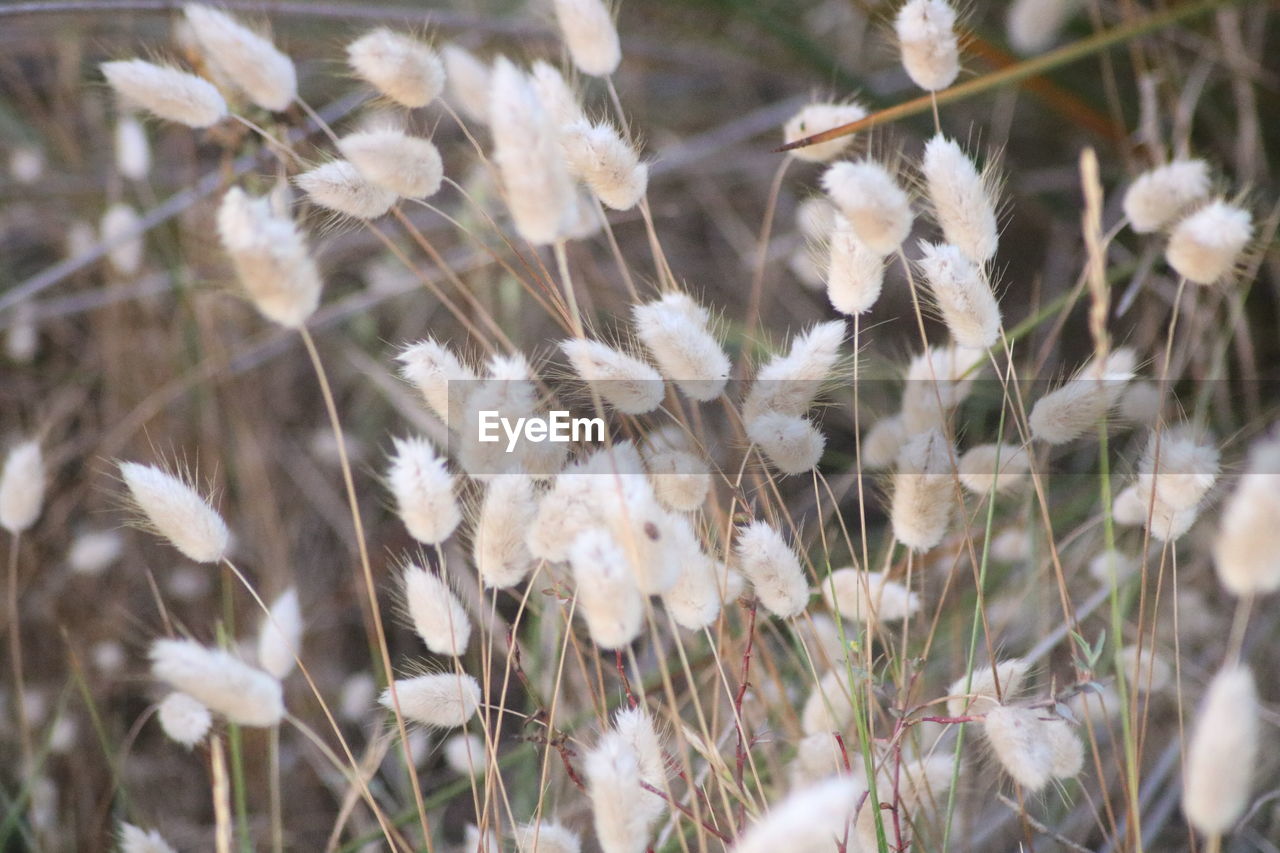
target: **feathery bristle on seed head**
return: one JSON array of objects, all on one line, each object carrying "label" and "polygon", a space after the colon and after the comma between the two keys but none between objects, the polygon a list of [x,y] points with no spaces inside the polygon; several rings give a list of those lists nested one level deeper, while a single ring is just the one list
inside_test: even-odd
[{"label": "feathery bristle on seed head", "polygon": [[917,552],[930,550],[942,541],[950,521],[955,495],[952,473],[951,449],[943,435],[936,430],[919,434],[906,442],[900,450],[893,478],[893,494],[891,508],[891,520],[895,538]]},{"label": "feathery bristle on seed head", "polygon": [[564,128],[575,123],[588,121],[576,94],[559,69],[544,60],[537,60],[530,67],[529,75],[534,89],[541,103],[558,128]]},{"label": "feathery bristle on seed head", "polygon": [[582,73],[593,76],[608,76],[616,70],[621,60],[621,49],[617,30],[611,12],[602,0],[554,0],[556,18],[571,58],[576,66]]},{"label": "feathery bristle on seed head", "polygon": [[1092,361],[1075,377],[1036,401],[1029,416],[1029,423],[1033,437],[1051,444],[1065,444],[1097,429],[1102,420],[1117,403],[1134,371],[1135,356],[1131,350],[1119,349],[1110,353],[1103,365]]},{"label": "feathery bristle on seed head", "polygon": [[860,315],[870,310],[879,298],[883,285],[885,266],[882,256],[868,248],[857,235],[848,219],[836,213],[833,226],[828,236],[828,251],[825,278],[827,293],[833,307],[842,313],[852,316]]},{"label": "feathery bristle on seed head", "polygon": [[603,204],[610,208],[621,211],[631,209],[644,197],[648,180],[648,167],[640,161],[636,150],[624,140],[616,128],[607,122],[590,123],[584,120],[560,128],[560,144],[570,173],[583,181]]},{"label": "feathery bristle on seed head", "polygon": [[140,121],[133,114],[126,114],[119,117],[115,125],[114,142],[115,161],[117,169],[123,177],[137,181],[145,179],[151,168],[151,149],[145,131]]},{"label": "feathery bristle on seed head", "polygon": [[977,495],[985,495],[992,491],[1007,492],[1026,482],[1030,469],[1031,459],[1025,448],[1015,445],[994,443],[974,446],[962,455],[958,464],[958,475],[964,488]]},{"label": "feathery bristle on seed head", "polygon": [[428,570],[408,563],[403,569],[402,578],[405,607],[415,631],[430,651],[437,654],[458,656],[466,651],[471,631],[470,619],[458,598],[443,579]]},{"label": "feathery bristle on seed head", "polygon": [[1140,174],[1126,190],[1123,200],[1124,213],[1134,231],[1141,233],[1153,233],[1172,223],[1190,207],[1208,197],[1211,187],[1208,163],[1201,159],[1184,159],[1175,161],[1152,168]]},{"label": "feathery bristle on seed head", "polygon": [[[428,673],[395,681],[395,692],[401,712],[406,720],[433,728],[455,728],[463,726],[478,711],[482,696],[480,686],[472,676],[461,673]],[[378,702],[390,711],[394,707],[390,686],[381,693]]]},{"label": "feathery bristle on seed head", "polygon": [[461,520],[461,515],[454,492],[454,475],[449,472],[446,460],[437,455],[431,443],[424,438],[410,437],[394,440],[394,451],[386,477],[387,485],[395,499],[398,514],[410,534],[423,544],[438,544],[450,536]]},{"label": "feathery bristle on seed head", "polygon": [[1254,233],[1252,217],[1247,210],[1220,200],[1216,200],[1194,212],[1173,227],[1166,252],[1166,260],[1177,273],[1193,283],[1204,285],[1212,284],[1231,272]]},{"label": "feathery bristle on seed head", "polygon": [[631,643],[639,634],[643,626],[644,600],[638,588],[625,551],[608,531],[601,528],[590,528],[577,535],[567,551],[576,586],[577,607],[584,617],[592,640],[603,649],[619,649]]},{"label": "feathery bristle on seed head", "polygon": [[373,183],[353,164],[345,160],[335,160],[301,173],[294,180],[298,187],[304,191],[312,202],[324,208],[342,215],[364,220],[374,219],[383,215],[396,203],[397,194]]},{"label": "feathery bristle on seed head", "polygon": [[440,58],[430,46],[410,36],[381,27],[368,32],[346,46],[348,61],[355,74],[373,86],[384,96],[407,108],[419,108],[425,106],[439,96],[445,84],[445,68]]},{"label": "feathery bristle on seed head", "polygon": [[1251,453],[1247,469],[1240,477],[1222,513],[1219,532],[1214,548],[1214,560],[1219,579],[1229,592],[1238,596],[1268,593],[1280,588],[1280,509],[1280,440],[1272,438],[1256,446]]},{"label": "feathery bristle on seed head", "polygon": [[624,414],[639,415],[653,411],[661,404],[665,391],[662,376],[651,366],[629,354],[598,341],[585,339],[571,339],[560,342],[560,346],[576,373],[594,389],[607,402]]},{"label": "feathery bristle on seed head", "polygon": [[562,239],[575,209],[575,194],[560,146],[560,136],[553,119],[541,103],[527,76],[507,59],[500,56],[492,69],[489,102],[489,119],[493,140],[493,158],[499,170],[507,204],[517,232],[532,245],[546,245]]},{"label": "feathery bristle on seed head", "polygon": [[770,463],[783,475],[794,475],[813,470],[819,464],[826,442],[825,437],[815,424],[805,417],[785,414],[779,412],[765,411],[746,423],[746,433],[749,440],[758,446]]},{"label": "feathery bristle on seed head", "polygon": [[206,60],[217,67],[224,77],[245,93],[252,102],[264,109],[278,112],[287,109],[297,96],[297,77],[293,62],[268,39],[246,27],[224,12],[198,4],[188,4],[184,10],[190,29]]},{"label": "feathery bristle on seed head", "polygon": [[144,109],[163,119],[176,122],[194,128],[206,128],[216,123],[227,115],[227,106],[222,96],[212,84],[200,77],[169,67],[136,59],[101,63],[101,69],[108,83],[127,104]]},{"label": "feathery bristle on seed head", "polygon": [[154,677],[187,694],[211,710],[224,716],[232,723],[255,727],[269,727],[279,723],[284,713],[283,695],[280,682],[268,674],[242,662],[223,650],[207,648],[191,640],[162,639],[153,642],[150,650],[151,668]]},{"label": "feathery bristle on seed head", "polygon": [[306,242],[293,221],[274,212],[269,198],[253,198],[234,186],[225,195],[219,207],[217,223],[220,240],[231,259],[238,278],[255,306],[263,316],[288,328],[301,328],[319,305],[322,282]]},{"label": "feathery bristle on seed head", "polygon": [[854,232],[867,248],[884,257],[897,251],[910,232],[913,220],[909,196],[888,169],[871,159],[855,162],[838,162],[824,172],[821,179],[823,188],[839,210],[848,221]]},{"label": "feathery bristle on seed head", "polygon": [[141,229],[142,220],[135,209],[127,203],[117,202],[108,207],[100,221],[100,235],[102,243],[110,247],[107,258],[112,270],[123,276],[132,276],[137,274],[142,265],[144,249],[144,238],[137,232]]},{"label": "feathery bristle on seed head", "polygon": [[129,490],[131,504],[141,515],[146,527],[168,541],[184,555],[196,562],[213,563],[224,559],[230,547],[230,533],[224,521],[207,500],[181,479],[156,467],[130,462],[121,462],[119,466],[121,476]]},{"label": "feathery bristle on seed head", "polygon": [[736,530],[735,552],[737,567],[752,584],[755,594],[768,611],[784,619],[798,615],[806,608],[811,594],[806,575],[797,556],[778,531],[764,521],[756,520]]},{"label": "feathery bristle on seed head", "polygon": [[177,853],[174,849],[161,835],[158,830],[145,830],[137,826],[121,822],[119,829],[119,847],[120,853]]},{"label": "feathery bristle on seed head", "polygon": [[947,711],[951,717],[985,713],[997,705],[1017,697],[1022,690],[1031,666],[1030,661],[1022,658],[1013,658],[998,662],[993,668],[990,664],[975,667],[970,676],[961,676],[948,687]]},{"label": "feathery bristle on seed head", "polygon": [[12,534],[19,534],[30,528],[38,518],[43,506],[46,487],[46,475],[40,444],[35,440],[28,440],[13,446],[7,455],[0,476],[0,527]]},{"label": "feathery bristle on seed head", "polygon": [[260,628],[257,647],[258,666],[276,679],[284,679],[294,668],[301,648],[304,625],[297,589],[291,587],[271,604],[268,614],[264,614]]},{"label": "feathery bristle on seed head", "polygon": [[687,295],[673,292],[665,295],[660,299],[633,307],[633,318],[637,336],[652,356],[662,374],[675,383],[684,394],[692,399],[705,402],[719,396],[724,389],[731,369],[729,358],[710,330],[710,314]]},{"label": "feathery bristle on seed head", "polygon": [[532,525],[537,511],[536,492],[532,478],[523,474],[506,474],[492,479],[486,487],[473,536],[473,559],[484,587],[501,589],[513,587],[525,578],[533,566],[533,558],[526,543],[525,533]]},{"label": "feathery bristle on seed head", "polygon": [[443,166],[439,152],[430,140],[409,136],[393,128],[355,132],[344,137],[337,143],[341,153],[366,178],[380,188],[406,198],[423,199],[433,195],[439,190],[443,177]]},{"label": "feathery bristle on seed head", "polygon": [[396,357],[400,364],[400,376],[416,387],[433,413],[448,426],[451,406],[460,412],[462,399],[478,378],[475,371],[453,353],[449,348],[432,338],[429,338],[404,347]]},{"label": "feathery bristle on seed head", "polygon": [[958,247],[947,244],[932,244],[921,242],[922,256],[918,263],[932,295],[952,337],[958,345],[978,349],[987,349],[994,345],[999,338],[1001,323],[1000,309],[993,292],[981,269],[967,257]]},{"label": "feathery bristle on seed head", "polygon": [[200,702],[186,693],[174,691],[158,704],[157,715],[164,733],[172,740],[189,749],[193,747],[203,739],[210,729],[212,722],[210,711]]},{"label": "feathery bristle on seed head", "polygon": [[489,95],[491,80],[491,68],[463,47],[450,43],[444,45],[440,51],[446,74],[447,96],[449,103],[469,120],[487,125],[489,119]]},{"label": "feathery bristle on seed head", "polygon": [[880,572],[869,572],[850,567],[836,570],[820,585],[825,600],[830,608],[843,619],[854,622],[873,623],[897,622],[908,618],[918,611],[920,606],[919,596],[897,581],[893,581]]},{"label": "feathery bristle on seed head", "polygon": [[982,175],[956,142],[938,133],[926,145],[922,166],[928,195],[936,222],[942,229],[947,242],[957,247],[975,264],[984,264],[994,257],[998,244],[998,228],[995,211],[996,202],[990,178]]},{"label": "feathery bristle on seed head", "polygon": [[1186,758],[1183,786],[1183,810],[1191,824],[1207,835],[1220,835],[1232,827],[1248,806],[1258,757],[1259,709],[1253,674],[1246,666],[1233,666],[1220,671],[1210,684],[1199,710]]},{"label": "feathery bristle on seed head", "polygon": [[[866,110],[858,103],[833,103],[819,102],[808,104],[788,120],[784,127],[784,143],[788,144],[818,133],[858,121],[866,117]],[[800,160],[818,163],[828,162],[843,152],[853,140],[853,135],[845,135],[823,142],[795,149],[791,153]]]},{"label": "feathery bristle on seed head", "polygon": [[895,19],[895,31],[898,39],[903,66],[914,83],[927,91],[938,91],[951,86],[960,71],[958,41],[955,30],[956,12],[945,0],[908,0],[899,10]]}]

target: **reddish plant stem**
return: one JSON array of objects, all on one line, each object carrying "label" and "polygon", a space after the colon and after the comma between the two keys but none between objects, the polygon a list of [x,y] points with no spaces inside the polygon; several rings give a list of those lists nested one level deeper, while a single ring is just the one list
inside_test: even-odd
[{"label": "reddish plant stem", "polygon": [[634,709],[639,704],[633,693],[629,679],[626,673],[621,648],[615,651],[616,668],[620,679],[624,688],[629,707]]},{"label": "reddish plant stem", "polygon": [[[758,603],[754,597],[746,605],[748,616],[745,647],[743,655],[740,684],[734,700],[735,720],[737,731],[735,779],[739,788],[743,788],[743,782],[747,750],[746,734],[742,717],[742,705],[749,682],[750,665],[754,644],[754,633]],[[745,822],[745,807],[740,805],[736,823],[739,833]]]},{"label": "reddish plant stem", "polygon": [[691,820],[699,824],[708,832],[727,845],[731,845],[733,841],[729,836],[704,821],[700,820],[684,805],[649,783],[641,781],[640,785],[643,789],[660,797],[670,805]]}]

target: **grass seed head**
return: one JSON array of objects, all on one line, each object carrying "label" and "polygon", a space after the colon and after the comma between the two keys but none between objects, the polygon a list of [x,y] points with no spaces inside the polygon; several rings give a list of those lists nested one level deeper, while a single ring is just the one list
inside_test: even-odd
[{"label": "grass seed head", "polygon": [[43,507],[46,487],[46,475],[41,448],[38,440],[26,440],[12,447],[6,456],[3,468],[0,472],[0,527],[12,534],[17,535],[29,529],[37,520]]},{"label": "grass seed head", "polygon": [[222,96],[212,84],[200,77],[174,68],[137,59],[105,62],[100,67],[108,83],[128,105],[144,109],[163,119],[195,128],[205,128],[213,125],[227,116],[227,106]]},{"label": "grass seed head", "polygon": [[756,596],[768,611],[781,618],[792,618],[805,610],[811,594],[805,573],[795,553],[777,530],[764,521],[757,520],[739,528],[736,535],[735,550],[738,568],[752,585]]},{"label": "grass seed head", "polygon": [[395,129],[381,129],[355,132],[344,137],[339,141],[339,148],[344,157],[358,169],[363,176],[380,188],[406,198],[422,199],[432,196],[439,190],[443,177],[443,164],[437,148],[430,140],[407,135]]},{"label": "grass seed head", "polygon": [[493,66],[489,98],[489,120],[493,141],[493,159],[499,171],[506,199],[517,233],[533,245],[547,245],[564,238],[567,227],[576,211],[574,190],[560,146],[560,136],[552,116],[543,106],[527,75],[503,56]]},{"label": "grass seed head", "polygon": [[560,342],[560,346],[578,376],[590,385],[602,398],[624,414],[639,415],[653,411],[661,404],[665,391],[662,376],[650,365],[629,354],[599,341],[584,339],[571,339]]},{"label": "grass seed head", "polygon": [[450,536],[461,520],[461,515],[454,492],[455,478],[449,470],[445,459],[437,455],[430,442],[424,438],[410,437],[394,440],[394,450],[386,476],[387,485],[395,499],[397,512],[411,535],[420,542],[430,545],[439,544]]},{"label": "grass seed head", "polygon": [[955,30],[957,13],[945,0],[909,0],[900,7],[895,20],[895,28],[903,65],[913,82],[926,91],[937,91],[947,88],[954,82],[960,71],[958,40]]},{"label": "grass seed head", "polygon": [[121,822],[118,833],[120,853],[176,853],[175,849],[161,836],[158,830],[145,830],[137,826]]},{"label": "grass seed head", "polygon": [[1211,682],[1199,710],[1192,734],[1186,760],[1183,793],[1183,809],[1189,821],[1200,831],[1208,835],[1220,835],[1228,831],[1244,812],[1249,803],[1259,746],[1259,709],[1253,675],[1247,667],[1231,666],[1219,672]]},{"label": "grass seed head", "polygon": [[294,179],[298,187],[304,191],[312,202],[321,207],[341,215],[363,220],[376,219],[390,210],[397,200],[397,194],[372,182],[351,162],[344,160],[335,160],[303,172]]},{"label": "grass seed head", "polygon": [[[395,689],[401,712],[406,720],[432,728],[457,728],[462,726],[476,714],[481,702],[481,689],[477,681],[469,674],[451,673],[428,673],[395,681]],[[379,703],[390,711],[393,707],[391,688],[386,688],[379,698]]]},{"label": "grass seed head", "polygon": [[151,163],[151,151],[146,133],[141,123],[134,115],[125,113],[117,119],[114,135],[114,151],[117,170],[123,177],[137,181],[145,179],[150,171]]},{"label": "grass seed head", "polygon": [[758,446],[770,463],[783,475],[797,475],[815,469],[820,461],[826,442],[825,437],[813,422],[804,417],[766,411],[748,422],[746,426],[747,437]]},{"label": "grass seed head", "polygon": [[1138,233],[1154,233],[1173,223],[1191,207],[1207,198],[1211,188],[1208,163],[1200,159],[1183,159],[1158,166],[1141,173],[1126,190],[1123,200],[1123,209],[1131,227]]},{"label": "grass seed head", "polygon": [[928,551],[941,542],[950,523],[955,497],[950,446],[941,433],[935,430],[915,435],[903,445],[899,453],[893,480],[891,519],[894,535],[898,541],[916,551]]},{"label": "grass seed head", "polygon": [[957,247],[975,264],[984,264],[994,258],[998,245],[998,228],[995,210],[996,202],[992,179],[983,176],[957,143],[938,133],[927,142],[921,167],[934,217],[943,232],[947,242]]},{"label": "grass seed head", "polygon": [[1166,252],[1166,260],[1177,273],[1195,284],[1210,285],[1223,278],[1231,272],[1254,233],[1252,215],[1245,209],[1216,199],[1179,222],[1171,232]]},{"label": "grass seed head", "polygon": [[297,590],[292,587],[282,594],[271,604],[268,614],[264,614],[260,625],[257,648],[257,657],[260,668],[277,679],[283,679],[293,670],[301,650],[304,623]]},{"label": "grass seed head", "polygon": [[204,739],[211,727],[212,719],[209,709],[195,698],[181,691],[174,691],[167,696],[160,703],[157,711],[159,721],[164,732],[170,739],[190,749]]},{"label": "grass seed head", "polygon": [[491,68],[460,45],[449,43],[441,47],[441,57],[446,71],[447,97],[451,105],[470,121],[480,124],[487,124],[489,119],[489,96],[491,80]]},{"label": "grass seed head", "polygon": [[987,712],[983,722],[983,732],[997,759],[1008,774],[1032,794],[1045,788],[1054,777],[1056,763],[1052,738],[1046,728],[1046,722],[1040,719],[1041,711],[1027,707],[1000,705]]},{"label": "grass seed head", "polygon": [[854,232],[867,248],[882,256],[887,256],[897,251],[911,231],[913,216],[909,196],[889,170],[878,162],[867,159],[855,162],[839,162],[828,168],[821,177],[821,184],[832,201],[849,222]]},{"label": "grass seed head", "polygon": [[405,607],[415,631],[430,651],[437,654],[457,656],[465,653],[471,633],[471,623],[467,613],[455,594],[441,577],[417,565],[409,564],[404,567],[402,577]]},{"label": "grass seed head", "polygon": [[189,640],[162,639],[153,642],[150,650],[151,668],[154,677],[185,693],[209,709],[226,717],[230,722],[251,727],[270,727],[278,724],[285,715],[281,683],[267,673],[246,664],[221,649],[211,649]]},{"label": "grass seed head", "polygon": [[638,637],[643,627],[644,599],[638,588],[626,552],[606,529],[594,527],[581,532],[573,541],[568,550],[568,558],[576,585],[577,606],[585,620],[592,640],[603,649],[619,649],[628,645]]},{"label": "grass seed head", "polygon": [[619,66],[621,59],[621,51],[618,33],[610,10],[602,0],[554,0],[555,15],[570,56],[576,67],[584,74],[603,77],[612,74]]},{"label": "grass seed head", "polygon": [[[860,104],[849,102],[843,103],[817,102],[806,105],[786,122],[784,129],[784,143],[791,143],[818,133],[858,121],[866,117],[867,112]],[[796,158],[807,162],[822,163],[831,161],[849,147],[854,135],[844,135],[827,141],[795,149],[791,152]]]},{"label": "grass seed head", "polygon": [[268,39],[245,26],[226,13],[201,4],[188,4],[184,9],[191,33],[208,62],[212,64],[256,105],[266,110],[277,112],[287,109],[297,96],[297,76],[293,62]]},{"label": "grass seed head", "polygon": [[292,220],[274,212],[270,198],[254,198],[234,186],[225,195],[218,211],[217,223],[220,240],[231,259],[241,284],[257,309],[266,318],[288,328],[300,328],[318,307],[323,284],[305,239]]},{"label": "grass seed head", "polygon": [[990,285],[980,267],[973,263],[960,248],[947,244],[932,244],[921,242],[922,256],[918,263],[944,321],[954,341],[961,346],[976,349],[991,348],[999,338],[1001,323],[1000,309]]},{"label": "grass seed head", "polygon": [[377,28],[352,41],[346,48],[348,62],[355,74],[378,90],[380,94],[409,109],[424,107],[440,95],[445,85],[445,68],[441,59],[430,46],[410,36],[384,28]]},{"label": "grass seed head", "polygon": [[198,563],[217,563],[227,556],[231,542],[230,533],[223,519],[205,498],[184,480],[157,467],[123,461],[119,466],[120,474],[128,489],[131,504],[140,514],[146,528],[165,539],[186,557]]},{"label": "grass seed head", "polygon": [[637,336],[652,356],[662,374],[675,383],[684,394],[694,400],[706,402],[722,394],[729,377],[731,364],[721,345],[710,330],[710,316],[706,309],[685,294],[672,292],[652,302],[633,306],[633,320]]},{"label": "grass seed head", "polygon": [[640,162],[638,152],[625,140],[614,126],[606,122],[591,123],[584,120],[560,127],[560,144],[570,173],[583,181],[604,205],[615,210],[625,211],[635,206],[644,196],[648,181],[648,166]]}]

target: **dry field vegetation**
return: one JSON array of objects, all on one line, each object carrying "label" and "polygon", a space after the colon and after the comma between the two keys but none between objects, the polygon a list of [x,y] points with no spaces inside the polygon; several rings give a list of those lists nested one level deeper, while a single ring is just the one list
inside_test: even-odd
[{"label": "dry field vegetation", "polygon": [[[1278,9],[1248,0],[969,2],[941,0],[443,0],[439,3],[47,1],[0,5],[0,334],[0,519],[4,580],[0,737],[0,850],[657,851],[1280,851],[1280,618],[1280,249]],[[602,442],[480,441],[484,412],[534,420],[555,410],[603,419]]]}]

